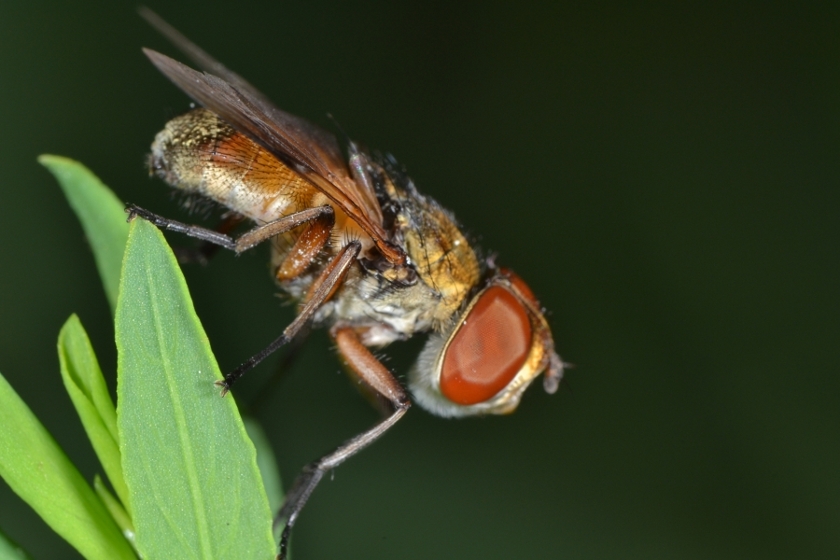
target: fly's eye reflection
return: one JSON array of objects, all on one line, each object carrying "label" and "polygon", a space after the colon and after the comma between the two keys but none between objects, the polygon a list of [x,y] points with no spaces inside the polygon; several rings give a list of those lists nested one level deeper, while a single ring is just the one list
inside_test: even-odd
[{"label": "fly's eye reflection", "polygon": [[[293,339],[309,324],[327,328],[344,362],[361,381],[391,406],[385,419],[308,466],[295,480],[276,519],[286,525],[279,546],[279,558],[285,557],[289,532],[315,486],[324,474],[380,437],[405,414],[412,402],[406,389],[370,350],[423,333],[430,337],[408,377],[412,399],[434,414],[450,417],[513,412],[530,382],[544,372],[546,389],[553,393],[563,374],[563,362],[556,353],[550,329],[530,288],[516,274],[479,259],[449,212],[418,191],[393,158],[373,156],[350,142],[345,156],[334,135],[277,108],[244,79],[224,67],[149,10],[141,10],[143,16],[178,47],[204,72],[197,71],[153,50],[143,51],[162,73],[201,106],[168,122],[154,140],[149,161],[152,172],[176,189],[212,200],[229,210],[227,218],[217,230],[181,223],[129,204],[128,214],[201,240],[208,247],[219,247],[239,253],[269,241],[273,274],[278,286],[299,303],[297,316],[276,340],[226,375],[220,384],[223,395],[246,372]],[[233,226],[250,222],[250,229],[231,236]],[[202,249],[195,259],[206,259],[213,251]]]}]

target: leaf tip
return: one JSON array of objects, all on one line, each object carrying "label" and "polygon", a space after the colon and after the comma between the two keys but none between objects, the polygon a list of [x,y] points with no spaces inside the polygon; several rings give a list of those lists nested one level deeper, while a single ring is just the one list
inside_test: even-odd
[{"label": "leaf tip", "polygon": [[75,161],[69,158],[62,156],[51,154],[41,154],[36,158],[38,163],[47,168],[51,170],[56,165],[71,163],[75,163]]}]

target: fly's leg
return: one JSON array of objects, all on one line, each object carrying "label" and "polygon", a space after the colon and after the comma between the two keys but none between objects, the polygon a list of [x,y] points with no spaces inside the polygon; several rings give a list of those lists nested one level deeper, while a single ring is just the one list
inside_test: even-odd
[{"label": "fly's leg", "polygon": [[280,282],[298,277],[306,270],[330,239],[335,220],[335,213],[325,213],[313,219],[297,239],[291,249],[275,272],[276,279]]},{"label": "fly's leg", "polygon": [[[275,271],[275,277],[280,282],[293,279],[305,272],[314,259],[329,241],[334,223],[334,214],[324,214],[311,222],[298,237],[293,246]],[[305,328],[295,335],[290,342],[289,350],[276,372],[268,383],[251,404],[251,406],[257,409],[270,393],[269,385],[273,386],[280,378],[281,373],[287,371],[299,352],[309,331]],[[305,301],[310,299],[314,292],[310,291]]]},{"label": "fly's leg", "polygon": [[292,323],[288,325],[281,335],[264,349],[247,360],[216,384],[221,387],[223,396],[228,392],[230,388],[243,374],[252,369],[272,353],[292,340],[295,336],[307,323],[322,304],[327,301],[330,297],[341,284],[345,276],[361,251],[361,243],[356,240],[347,245],[330,261],[314,284],[317,288],[313,292]]},{"label": "fly's leg", "polygon": [[264,384],[261,389],[257,391],[256,396],[248,403],[247,408],[252,415],[257,415],[266,405],[270,398],[274,394],[274,390],[284,378],[287,372],[291,370],[294,364],[300,355],[303,348],[311,332],[311,325],[308,325],[301,329],[298,333],[288,344],[286,352],[270,377]]},{"label": "fly's leg", "polygon": [[361,342],[357,334],[352,328],[334,328],[331,334],[337,345],[340,354],[347,364],[361,379],[393,405],[393,412],[383,420],[368,430],[344,443],[334,451],[307,465],[296,479],[286,496],[286,500],[275,519],[275,524],[285,520],[285,525],[279,545],[277,560],[284,560],[287,554],[290,532],[300,513],[316,486],[325,474],[378,439],[405,414],[411,404],[404,389],[393,375]]},{"label": "fly's leg", "polygon": [[256,227],[235,238],[223,233],[199,226],[187,224],[163,217],[132,204],[127,204],[128,222],[139,216],[160,228],[181,233],[194,238],[240,253],[253,247],[266,240],[327,215],[334,216],[334,210],[328,205],[303,210]]},{"label": "fly's leg", "polygon": [[[201,265],[206,265],[212,257],[214,257],[222,247],[218,245],[203,240],[197,247],[173,247],[173,250],[180,264],[188,264],[197,263]],[[228,234],[244,221],[245,217],[238,213],[230,212],[223,216],[221,221],[213,230],[219,233]]]},{"label": "fly's leg", "polygon": [[[291,279],[302,273],[329,240],[334,222],[334,209],[328,205],[309,208],[256,227],[235,238],[223,233],[199,226],[187,224],[163,217],[129,203],[126,207],[129,222],[138,216],[161,228],[178,232],[214,245],[240,253],[278,235],[305,224],[310,224],[299,237],[289,254],[276,272],[278,280]],[[354,241],[344,247],[328,264],[313,284],[306,301],[295,320],[288,326],[279,337],[263,350],[247,360],[215,384],[222,387],[222,396],[228,392],[233,383],[275,351],[292,340],[322,304],[329,299],[342,282],[344,277],[361,250],[361,243]]]}]

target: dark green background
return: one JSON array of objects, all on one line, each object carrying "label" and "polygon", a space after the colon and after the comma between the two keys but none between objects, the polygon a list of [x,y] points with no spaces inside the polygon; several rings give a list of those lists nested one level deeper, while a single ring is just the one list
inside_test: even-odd
[{"label": "dark green background", "polygon": [[[456,421],[437,419],[416,408],[382,441],[344,466],[318,489],[294,533],[295,558],[472,558],[493,559],[674,558],[840,558],[840,268],[838,262],[840,179],[840,4],[768,3],[580,3],[316,2],[291,1],[255,3],[193,1],[150,6],[289,110],[324,124],[328,110],[354,138],[396,154],[421,188],[455,212],[469,230],[527,280],[549,311],[559,350],[575,367],[560,395],[548,396],[534,386],[513,416]],[[83,234],[54,181],[34,160],[45,151],[83,160],[122,197],[166,214],[184,217],[161,183],[148,179],[143,159],[153,135],[167,119],[187,109],[187,100],[139,54],[143,45],[174,53],[124,2],[17,2],[0,3],[0,369],[89,478],[99,469],[60,382],[54,346],[58,329],[71,312],[79,313],[110,377],[116,364],[109,313]],[[260,413],[288,480],[307,462],[375,421],[375,414],[342,375],[321,331]],[[252,256],[222,256],[208,268],[188,267],[187,280],[223,370],[230,369],[274,338],[293,315],[274,295],[263,250]],[[0,526],[39,558],[74,558],[74,553],[4,486],[0,484]],[[394,347],[390,366],[404,373],[419,345]],[[237,388],[240,402],[254,397],[271,365]]]}]

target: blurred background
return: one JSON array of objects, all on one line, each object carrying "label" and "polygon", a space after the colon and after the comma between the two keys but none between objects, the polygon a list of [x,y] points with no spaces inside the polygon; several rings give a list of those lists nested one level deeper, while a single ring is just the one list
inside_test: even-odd
[{"label": "blurred background", "polygon": [[[512,416],[453,421],[415,409],[374,447],[351,460],[318,488],[292,536],[295,558],[583,559],[588,558],[840,558],[840,223],[840,3],[730,3],[518,2],[230,2],[198,0],[149,5],[204,48],[259,87],[285,109],[329,127],[328,111],[352,137],[397,156],[422,190],[450,208],[484,247],[525,278],[547,309],[561,355],[575,365],[559,395],[548,396],[535,384]],[[33,0],[0,2],[0,369],[89,479],[100,469],[60,381],[54,343],[61,324],[75,311],[87,328],[112,387],[116,359],[109,312],[85,237],[52,177],[34,161],[43,152],[76,157],[95,171],[120,197],[172,217],[187,219],[162,183],[149,178],[143,162],[152,138],[168,119],[188,109],[188,99],[150,66],[139,47],[176,52],[137,16],[134,3],[89,0],[79,3]],[[377,416],[345,378],[323,332],[316,332],[280,385],[266,393],[263,383],[282,359],[276,356],[236,388],[240,404],[267,393],[257,416],[266,428],[287,482],[306,463],[373,423]],[[241,258],[221,254],[209,267],[186,266],[187,281],[223,371],[229,370],[271,341],[293,317],[270,280],[265,247]],[[40,560],[79,557],[0,482],[0,527]],[[389,348],[390,367],[405,374],[420,346],[418,341]]]}]

